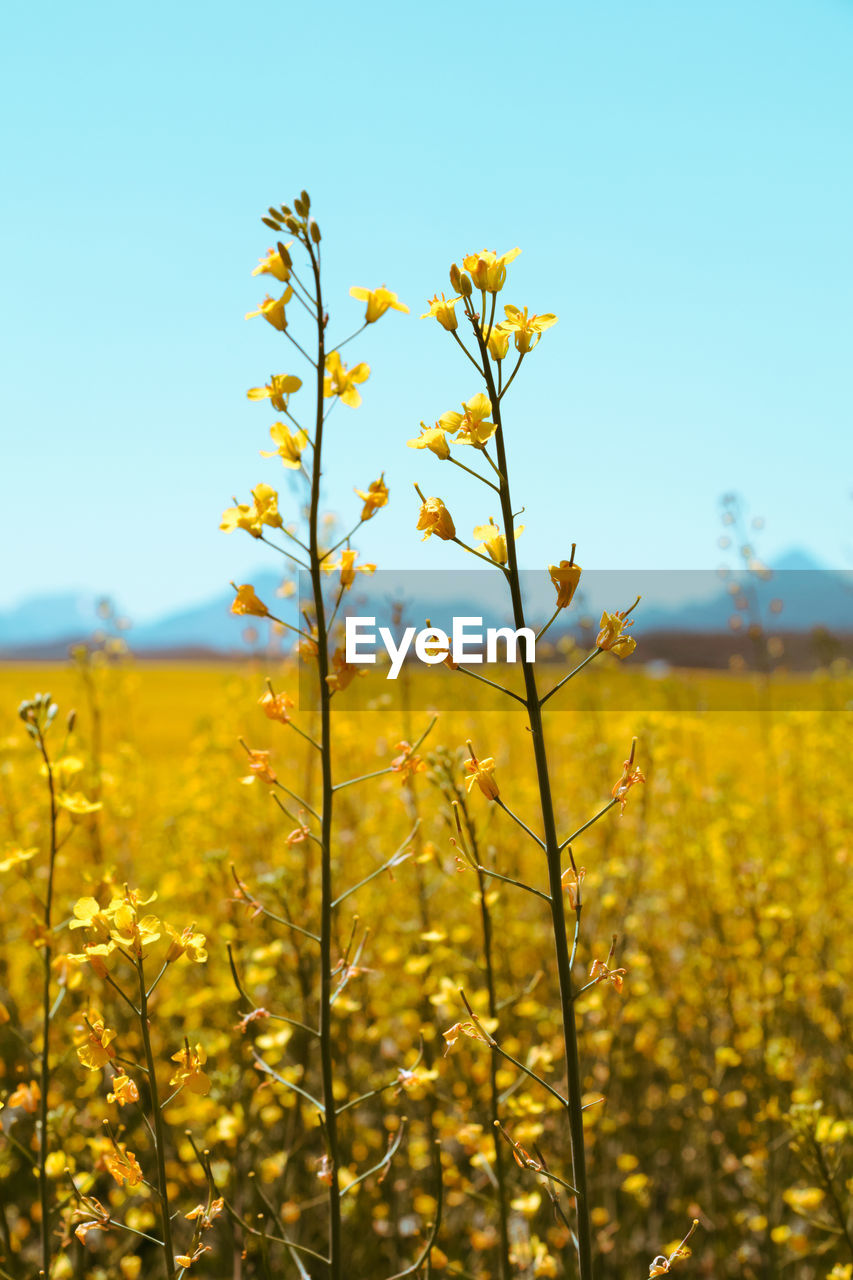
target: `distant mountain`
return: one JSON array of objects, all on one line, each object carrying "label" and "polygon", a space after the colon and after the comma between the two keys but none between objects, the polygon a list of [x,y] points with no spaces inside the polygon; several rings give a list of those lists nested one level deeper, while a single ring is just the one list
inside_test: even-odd
[{"label": "distant mountain", "polygon": [[[825,570],[808,552],[794,548],[774,561],[768,581],[732,574],[724,579],[712,571],[659,571],[639,570],[589,571],[582,577],[582,591],[565,621],[573,629],[584,615],[596,623],[602,609],[627,608],[638,593],[644,596],[635,616],[637,633],[730,634],[730,618],[738,611],[747,624],[751,619],[751,611],[736,609],[742,595],[766,622],[782,632],[806,634],[819,625],[839,634],[853,635],[853,573]],[[351,611],[376,616],[378,625],[387,623],[392,600],[405,599],[406,624],[422,627],[428,615],[436,626],[448,626],[453,615],[481,615],[486,626],[506,625],[509,620],[505,589],[500,575],[486,570],[442,572],[419,570],[415,572],[384,571],[371,578],[361,576],[347,601]],[[269,625],[258,619],[235,617],[230,611],[234,591],[229,587],[213,599],[130,629],[126,637],[136,654],[220,654],[248,652],[244,632],[251,627],[264,644]],[[94,597],[73,592],[35,597],[0,613],[0,658],[61,658],[70,645],[90,638],[100,625]],[[297,597],[283,599],[276,594],[281,579],[267,569],[252,576],[256,592],[279,618],[293,625],[299,621]],[[526,571],[524,584],[532,618],[546,618],[553,608],[554,591],[545,571]]]}]

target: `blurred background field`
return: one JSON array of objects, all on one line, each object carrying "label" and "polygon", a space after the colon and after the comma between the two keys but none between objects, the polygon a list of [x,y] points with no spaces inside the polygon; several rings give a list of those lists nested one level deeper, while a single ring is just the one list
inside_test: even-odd
[{"label": "blurred background field", "polygon": [[[678,1241],[691,1217],[701,1220],[688,1273],[699,1276],[848,1277],[850,1171],[841,1164],[850,1135],[851,1014],[849,710],[853,688],[846,672],[774,678],[768,697],[749,675],[702,671],[655,674],[610,661],[568,685],[548,720],[558,816],[567,835],[607,804],[634,735],[646,781],[574,842],[575,859],[586,871],[578,981],[618,934],[615,963],[627,969],[623,992],[599,984],[579,998],[599,1275],[643,1277],[650,1258]],[[204,1179],[183,1130],[212,1152],[217,1181],[241,1212],[278,1220],[306,1246],[322,1246],[321,1140],[310,1104],[257,1069],[250,1045],[286,1080],[310,1090],[318,1068],[299,1030],[264,1018],[247,1025],[226,957],[228,941],[255,1004],[310,1022],[315,999],[312,944],[239,901],[231,864],[258,902],[310,929],[317,910],[316,853],[248,772],[242,746],[269,750],[276,775],[311,804],[318,783],[315,754],[288,726],[269,721],[258,705],[266,680],[296,698],[296,672],[281,661],[178,665],[113,661],[1,666],[3,848],[36,846],[39,855],[2,872],[0,997],[11,1016],[1,1029],[3,1130],[15,1140],[0,1147],[7,1273],[25,1276],[39,1213],[24,1155],[34,1118],[8,1100],[30,1069],[21,1041],[37,1022],[30,883],[39,886],[46,838],[44,780],[14,711],[21,698],[49,688],[60,705],[54,751],[72,705],[79,716],[66,750],[78,763],[75,786],[102,797],[103,810],[76,822],[59,857],[56,901],[65,922],[76,899],[128,883],[159,896],[150,909],[180,929],[192,923],[207,935],[207,965],[170,967],[156,998],[155,1043],[164,1065],[188,1037],[206,1048],[209,1094],[182,1093],[169,1105],[170,1170],[182,1214],[202,1198]],[[381,1160],[390,1133],[408,1116],[406,1132],[386,1178],[369,1177],[345,1199],[345,1229],[354,1275],[391,1274],[415,1257],[436,1208],[429,1140],[440,1137],[446,1193],[433,1274],[495,1277],[487,1047],[467,1038],[445,1056],[442,1032],[464,1017],[458,987],[484,1012],[483,917],[475,872],[462,869],[450,841],[449,798],[461,784],[466,739],[495,760],[502,797],[535,828],[536,796],[522,720],[511,705],[466,704],[441,715],[419,752],[428,768],[411,776],[395,772],[339,792],[336,880],[343,887],[360,882],[402,846],[413,855],[353,893],[336,949],[344,957],[350,926],[365,945],[336,1006],[346,1101],[387,1086],[342,1117],[348,1179]],[[138,1037],[115,994],[87,967],[57,967],[63,998],[54,1020],[58,1062],[50,1101],[60,1154],[51,1168],[59,1186],[65,1167],[142,1231],[155,1226],[147,1187],[117,1187],[103,1167],[102,1121],[110,1117],[145,1166],[148,1137],[138,1113],[107,1102],[108,1073],[83,1071],[71,1047],[84,1008],[104,1011],[128,1059],[139,1057]],[[509,1051],[560,1085],[560,1040],[547,922],[538,899],[493,879],[488,886],[501,1040]],[[427,727],[429,697],[405,679],[377,683],[372,708],[349,712],[345,693],[334,703],[338,778],[385,769]],[[519,1276],[557,1276],[566,1237],[538,1178],[510,1164],[512,1252]],[[541,1143],[554,1170],[567,1177],[565,1140],[549,1097],[509,1065],[498,1065],[507,1129],[528,1151]],[[154,1255],[144,1240],[112,1230],[68,1240],[55,1275],[144,1276]],[[486,866],[545,885],[536,851],[498,808],[461,789]],[[192,1271],[203,1276],[279,1274],[257,1243],[224,1218]],[[459,676],[442,667],[428,673],[442,707]],[[60,928],[57,949],[75,951],[80,937]],[[294,709],[294,723],[311,732],[311,712]]]}]

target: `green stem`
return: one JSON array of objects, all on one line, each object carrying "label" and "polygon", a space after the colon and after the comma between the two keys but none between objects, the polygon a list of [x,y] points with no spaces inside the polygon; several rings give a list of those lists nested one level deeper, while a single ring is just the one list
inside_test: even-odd
[{"label": "green stem", "polygon": [[312,467],[309,524],[310,569],[317,630],[317,654],[321,720],[320,732],[322,781],[321,856],[320,986],[319,1030],[324,1112],[324,1126],[330,1164],[329,1203],[329,1280],[342,1280],[341,1212],[339,1178],[340,1154],[338,1145],[337,1114],[333,1083],[331,956],[332,934],[332,882],[331,849],[334,787],[332,779],[331,738],[328,638],[325,617],[319,534],[321,465],[324,418],[325,327],[319,261],[310,237],[305,238],[313,272],[317,317],[317,378],[315,444]]},{"label": "green stem", "polygon": [[168,1280],[175,1280],[175,1257],[172,1243],[171,1216],[168,1193],[165,1152],[165,1134],[157,1084],[155,1063],[152,1049],[148,1011],[148,993],[146,988],[142,956],[136,956],[136,962],[139,990],[140,1025],[149,1084],[157,1173],[157,1188],[161,1210],[163,1242],[166,1273]]},{"label": "green stem", "polygon": [[43,1274],[49,1280],[51,1272],[50,1228],[50,1199],[46,1168],[48,1153],[48,1099],[50,1084],[49,1038],[51,1017],[52,913],[55,868],[57,849],[57,805],[53,772],[43,735],[39,732],[38,741],[47,774],[50,803],[50,841],[47,888],[43,923],[45,934],[43,956],[42,1051],[41,1055],[39,1152],[38,1165],[41,1213],[40,1230]]},{"label": "green stem", "polygon": [[[588,1197],[582,1109],[582,1087],[569,946],[565,914],[559,839],[557,834],[541,707],[533,663],[524,658],[522,664],[529,720],[540,798],[551,903],[551,913],[565,1045],[568,1090],[567,1109],[571,1141],[573,1184],[576,1189],[577,1245],[579,1280],[592,1280],[592,1241]],[[475,325],[489,397],[492,402],[496,430],[495,437],[498,467],[503,478],[501,486],[501,505],[508,555],[508,574],[515,628],[520,629],[526,626],[518,566],[507,464],[500,405],[487,352]]]}]

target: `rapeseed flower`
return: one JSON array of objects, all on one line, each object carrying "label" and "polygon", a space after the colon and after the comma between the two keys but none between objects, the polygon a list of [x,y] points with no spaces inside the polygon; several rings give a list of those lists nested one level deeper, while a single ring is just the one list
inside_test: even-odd
[{"label": "rapeseed flower", "polygon": [[522,310],[508,304],[504,308],[506,317],[501,326],[514,334],[515,347],[520,354],[525,354],[534,348],[541,338],[542,332],[557,323],[557,318],[553,313],[529,316],[527,306]]},{"label": "rapeseed flower", "polygon": [[383,286],[373,290],[369,290],[363,287],[353,286],[349,290],[350,296],[367,302],[365,324],[371,324],[380,318],[389,308],[404,313],[409,313],[409,308],[404,304],[400,303],[396,294]]},{"label": "rapeseed flower", "polygon": [[[264,274],[271,274],[274,278],[283,283],[287,283],[291,274],[289,261],[284,259],[279,251],[270,247],[265,258],[259,260],[259,264],[252,272],[252,277]],[[292,246],[293,240],[284,245],[285,252]]]},{"label": "rapeseed flower", "polygon": [[277,330],[281,332],[286,331],[287,325],[285,310],[286,304],[290,301],[293,295],[292,287],[288,287],[279,299],[274,299],[267,295],[256,311],[246,313],[245,319],[261,316]]},{"label": "rapeseed flower", "polygon": [[279,413],[287,410],[290,395],[302,387],[302,380],[294,375],[271,375],[270,382],[262,387],[253,387],[248,390],[247,396],[250,400],[257,401],[265,399],[270,399],[272,405]]},{"label": "rapeseed flower", "polygon": [[231,612],[236,615],[245,615],[261,617],[269,616],[269,609],[257,596],[252,585],[246,584],[238,586],[234,583],[236,594],[231,606]]},{"label": "rapeseed flower", "polygon": [[430,310],[419,318],[429,318],[434,317],[442,327],[449,331],[455,331],[458,327],[458,321],[455,311],[455,304],[462,299],[458,295],[447,300],[442,292],[440,296],[437,294],[428,302]]},{"label": "rapeseed flower", "polygon": [[551,580],[557,591],[557,609],[563,609],[570,605],[576,591],[582,571],[580,566],[569,560],[560,560],[558,565],[549,565],[549,572]]},{"label": "rapeseed flower", "polygon": [[266,458],[279,457],[285,467],[296,470],[300,469],[302,454],[309,440],[307,433],[301,428],[292,433],[285,423],[276,422],[270,428],[269,433],[276,447],[273,451],[259,450],[261,456]]},{"label": "rapeseed flower", "polygon": [[422,420],[421,425],[421,434],[416,438],[407,441],[408,447],[419,449],[428,449],[441,460],[446,460],[451,456],[445,433],[438,424],[429,428]]},{"label": "rapeseed flower", "polygon": [[482,393],[478,393],[468,402],[462,402],[463,413],[450,411],[442,415],[437,424],[439,428],[452,434],[456,433],[456,442],[481,448],[495,434],[496,426],[488,417],[492,410],[491,401]]},{"label": "rapeseed flower", "polygon": [[484,250],[478,253],[468,255],[463,258],[464,270],[469,273],[474,287],[487,292],[496,293],[502,289],[506,278],[506,266],[516,258],[522,251],[517,247],[500,256],[494,250]]},{"label": "rapeseed flower", "polygon": [[369,365],[362,362],[349,369],[342,362],[338,351],[333,351],[325,358],[324,397],[337,396],[344,404],[354,408],[361,404],[361,397],[355,385],[366,381],[370,373]]},{"label": "rapeseed flower", "polygon": [[356,494],[361,498],[364,504],[360,517],[363,522],[372,518],[376,511],[387,504],[389,496],[389,490],[384,481],[384,474],[377,480],[371,482],[366,491],[355,489]]},{"label": "rapeseed flower", "polygon": [[422,541],[434,534],[442,540],[453,540],[456,535],[455,525],[449,512],[442,500],[436,497],[430,497],[422,502],[416,526],[418,530],[425,530]]}]

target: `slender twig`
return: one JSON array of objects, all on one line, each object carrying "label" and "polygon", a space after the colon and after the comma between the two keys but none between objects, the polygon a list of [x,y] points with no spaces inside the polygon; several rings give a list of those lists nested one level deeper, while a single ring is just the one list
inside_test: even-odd
[{"label": "slender twig", "polygon": [[512,818],[541,849],[545,850],[545,845],[541,838],[534,833],[520,817],[516,814],[497,796],[494,803]]},{"label": "slender twig", "polygon": [[539,704],[540,708],[569,681],[577,675],[582,669],[602,652],[602,649],[596,648],[575,668],[558,682],[551,690],[540,698]]}]

